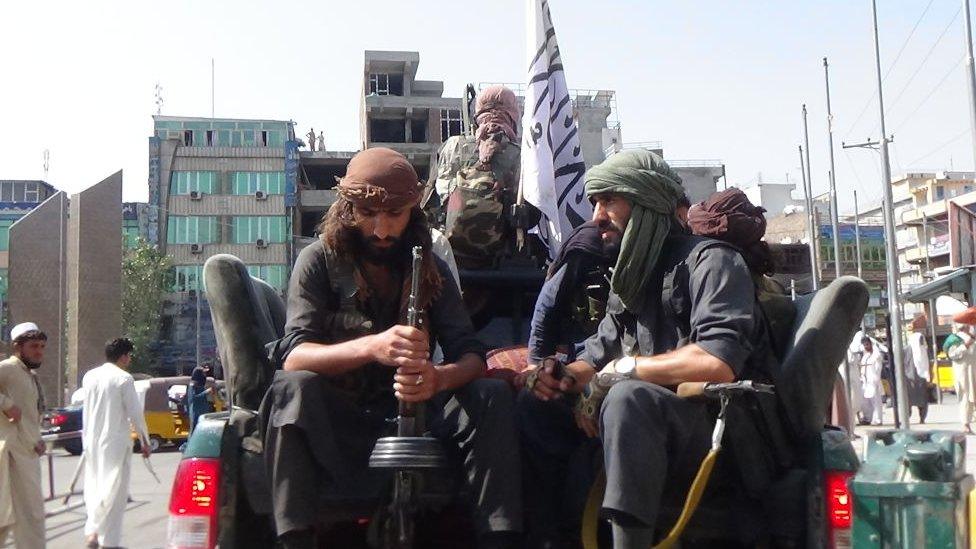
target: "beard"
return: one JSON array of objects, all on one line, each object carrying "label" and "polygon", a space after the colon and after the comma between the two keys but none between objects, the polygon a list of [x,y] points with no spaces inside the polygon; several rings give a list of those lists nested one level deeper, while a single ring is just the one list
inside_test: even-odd
[{"label": "beard", "polygon": [[605,257],[609,258],[616,259],[619,254],[622,242],[623,234],[623,229],[619,228],[609,220],[602,220],[598,225],[601,235],[602,250]]},{"label": "beard", "polygon": [[33,370],[34,370],[40,367],[42,363],[40,362],[32,362],[28,360],[25,358],[21,358],[21,360],[28,369]]},{"label": "beard", "polygon": [[[409,257],[408,245],[403,238],[390,237],[382,240],[374,236],[366,237],[357,230],[353,230],[352,235],[352,247],[355,255],[371,263],[395,265]],[[380,242],[387,243],[383,246],[379,246]]]}]

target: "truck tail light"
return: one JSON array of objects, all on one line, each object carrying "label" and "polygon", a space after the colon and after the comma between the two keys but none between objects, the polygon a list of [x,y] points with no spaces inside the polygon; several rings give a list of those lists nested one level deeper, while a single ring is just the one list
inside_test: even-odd
[{"label": "truck tail light", "polygon": [[825,486],[826,508],[828,527],[828,538],[829,546],[835,549],[851,548],[851,529],[853,517],[853,499],[849,486],[849,480],[853,477],[854,473],[850,471],[825,471]]},{"label": "truck tail light", "polygon": [[212,458],[189,458],[181,461],[175,476],[169,506],[169,518],[167,538],[167,548],[172,549],[210,549],[216,546],[217,537],[218,493],[220,477],[220,460]]}]

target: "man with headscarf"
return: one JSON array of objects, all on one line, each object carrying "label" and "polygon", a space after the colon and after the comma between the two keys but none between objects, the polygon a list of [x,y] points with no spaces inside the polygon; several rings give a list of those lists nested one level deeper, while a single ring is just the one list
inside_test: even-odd
[{"label": "man with headscarf", "polygon": [[[465,268],[481,268],[491,265],[495,258],[507,248],[513,248],[516,227],[526,228],[535,223],[522,213],[532,211],[526,204],[517,212],[515,208],[520,170],[520,146],[516,129],[519,116],[519,108],[516,96],[510,89],[500,85],[486,87],[478,94],[475,104],[475,122],[477,126],[474,135],[466,134],[451,137],[442,146],[438,155],[438,169],[435,188],[440,199],[439,211],[435,216],[442,225],[460,265]],[[425,206],[430,209],[434,206],[429,203]]]},{"label": "man with headscarf", "polygon": [[520,391],[516,408],[523,449],[526,505],[526,530],[528,547],[569,547],[578,545],[579,523],[588,484],[593,475],[592,461],[597,449],[573,423],[572,403],[540,401],[523,389],[527,378],[548,356],[558,355],[563,362],[575,360],[582,342],[594,333],[604,314],[609,291],[610,268],[615,261],[618,250],[617,243],[602,240],[599,222],[589,221],[576,228],[566,240],[548,270],[546,280],[537,298],[531,323],[528,347],[528,367],[515,378],[515,385]]},{"label": "man with headscarf", "polygon": [[973,414],[976,410],[976,360],[976,336],[972,327],[976,324],[976,307],[971,307],[953,316],[953,318],[957,330],[946,339],[943,348],[952,362],[954,381],[959,411],[960,422],[967,433],[973,433],[972,425],[976,419]]},{"label": "man with headscarf", "polygon": [[4,545],[7,538],[12,532],[15,547],[25,549],[43,548],[45,544],[45,518],[39,458],[46,450],[41,438],[40,427],[43,402],[39,383],[34,371],[42,365],[48,336],[33,322],[25,322],[12,327],[10,334],[14,352],[12,356],[0,362],[0,546]]},{"label": "man with headscarf", "polygon": [[602,224],[604,240],[620,240],[620,251],[611,281],[612,292],[597,333],[588,339],[578,361],[565,365],[560,378],[549,360],[528,383],[536,397],[545,401],[570,397],[590,384],[598,370],[613,372],[627,379],[610,387],[602,403],[583,398],[575,416],[578,427],[588,435],[602,439],[607,485],[601,508],[613,525],[614,548],[645,548],[652,545],[656,530],[671,527],[658,521],[662,503],[683,498],[709,446],[714,417],[705,403],[681,399],[669,388],[686,381],[727,382],[742,378],[770,382],[770,347],[747,264],[737,250],[722,242],[688,235],[674,215],[682,191],[679,178],[656,154],[638,149],[615,154],[586,174],[586,192],[595,206],[594,219]]},{"label": "man with headscarf", "polygon": [[923,313],[914,317],[910,325],[910,330],[907,343],[904,352],[905,385],[908,393],[909,406],[918,408],[920,423],[924,424],[927,416],[928,408],[928,381],[930,376],[929,369],[930,363],[928,353],[928,347],[925,335],[927,324],[927,318]]},{"label": "man with headscarf", "polygon": [[198,366],[191,371],[191,382],[187,387],[185,398],[185,406],[190,423],[190,432],[192,432],[199,420],[200,416],[214,411],[214,406],[212,401],[213,387],[207,385],[207,375],[204,367]]},{"label": "man with headscarf", "polygon": [[[430,230],[418,205],[421,187],[414,169],[400,152],[374,147],[354,156],[337,188],[337,199],[323,219],[320,239],[302,250],[294,267],[288,291],[286,335],[277,345],[276,359],[283,363],[262,403],[260,412],[268,477],[271,485],[274,520],[283,547],[314,547],[320,498],[382,497],[389,477],[368,468],[368,459],[377,439],[391,433],[398,400],[424,406],[429,431],[461,457],[466,495],[473,510],[473,524],[482,547],[509,546],[521,529],[519,450],[514,428],[512,393],[503,381],[482,378],[486,367],[484,346],[477,340],[453,278],[444,262],[432,254]],[[419,328],[406,325],[407,301],[411,285],[411,250],[420,245],[423,259],[418,306],[423,311]],[[429,359],[434,338],[442,347],[446,363],[435,366]]]}]

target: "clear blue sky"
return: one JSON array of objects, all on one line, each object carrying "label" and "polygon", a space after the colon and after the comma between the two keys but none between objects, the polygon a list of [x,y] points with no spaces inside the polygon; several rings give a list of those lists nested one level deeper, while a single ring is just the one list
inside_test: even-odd
[{"label": "clear blue sky", "polygon": [[[445,94],[458,96],[467,81],[519,82],[525,79],[525,0],[466,1],[329,1],[261,2],[245,0],[143,2],[115,1],[7,3],[0,21],[0,178],[40,178],[43,149],[51,149],[50,182],[73,193],[122,168],[125,172],[125,198],[146,199],[147,139],[151,132],[154,83],[164,86],[164,115],[210,115],[210,58],[216,58],[216,116],[295,119],[302,134],[310,125],[325,131],[329,149],[356,148],[361,68],[365,49],[399,49],[420,51],[419,78],[445,80]],[[869,151],[841,151],[839,142],[878,138],[876,103],[856,120],[875,89],[869,0],[691,2],[550,0],[569,87],[616,89],[624,141],[663,140],[669,158],[725,160],[731,183],[745,186],[762,172],[764,182],[800,181],[797,147],[801,139],[800,104],[809,105],[814,192],[826,191],[828,166],[822,57],[830,57],[838,185],[843,210],[849,209],[851,190],[857,188],[864,203],[881,198],[878,155]],[[957,0],[880,0],[883,68],[887,69],[902,50],[885,83],[889,131],[896,134],[891,166],[894,173],[925,169],[972,170],[973,161],[962,56],[964,44],[962,15],[957,17],[924,64],[923,59],[961,6]],[[905,40],[927,6],[912,39]]]}]

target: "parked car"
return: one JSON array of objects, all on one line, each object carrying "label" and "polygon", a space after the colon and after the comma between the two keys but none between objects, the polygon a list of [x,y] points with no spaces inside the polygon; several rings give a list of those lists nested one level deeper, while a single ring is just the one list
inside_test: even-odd
[{"label": "parked car", "polygon": [[[82,428],[82,419],[83,415],[81,404],[51,409],[42,415],[42,435],[50,435],[74,432],[80,432]],[[82,442],[80,437],[59,441],[54,444],[54,448],[63,448],[72,455],[80,455],[83,449]]]}]

